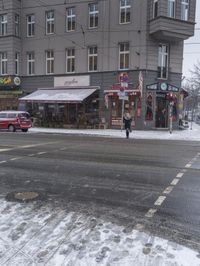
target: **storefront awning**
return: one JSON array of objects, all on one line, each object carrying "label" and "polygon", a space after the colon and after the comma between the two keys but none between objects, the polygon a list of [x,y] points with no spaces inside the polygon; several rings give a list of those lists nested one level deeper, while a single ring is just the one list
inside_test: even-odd
[{"label": "storefront awning", "polygon": [[43,103],[80,103],[85,99],[92,94],[98,89],[100,89],[97,87],[88,87],[84,88],[49,88],[39,89],[36,91],[26,96],[19,99],[21,101]]}]

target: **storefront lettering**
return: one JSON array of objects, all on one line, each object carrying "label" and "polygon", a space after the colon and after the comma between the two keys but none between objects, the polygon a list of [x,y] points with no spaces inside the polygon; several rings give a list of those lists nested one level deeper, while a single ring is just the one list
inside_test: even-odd
[{"label": "storefront lettering", "polygon": [[147,85],[146,88],[148,90],[160,91],[167,92],[171,92],[169,91],[175,92],[179,92],[179,88],[173,85],[168,84],[163,82],[164,83],[158,84],[158,83]]},{"label": "storefront lettering", "polygon": [[8,77],[1,77],[0,80],[0,85],[7,85],[13,82],[12,81],[12,80],[10,76]]},{"label": "storefront lettering", "polygon": [[71,86],[79,83],[78,82],[77,79],[76,81],[74,77],[73,79],[69,81],[65,81],[64,85],[69,86]]}]

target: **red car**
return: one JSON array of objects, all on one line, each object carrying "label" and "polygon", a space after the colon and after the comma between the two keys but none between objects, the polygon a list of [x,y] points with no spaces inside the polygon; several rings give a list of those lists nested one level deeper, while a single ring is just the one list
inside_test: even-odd
[{"label": "red car", "polygon": [[0,129],[7,129],[12,132],[14,132],[17,130],[22,130],[23,132],[27,132],[30,127],[32,126],[32,122],[30,116],[31,115],[27,112],[19,111],[0,111]]}]

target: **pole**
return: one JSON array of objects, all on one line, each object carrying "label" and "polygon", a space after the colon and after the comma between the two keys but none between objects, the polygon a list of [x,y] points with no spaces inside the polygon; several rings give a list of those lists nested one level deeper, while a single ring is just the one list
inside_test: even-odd
[{"label": "pole", "polygon": [[121,124],[121,132],[123,129],[123,124],[124,110],[124,99],[122,99],[122,111]]},{"label": "pole", "polygon": [[172,119],[172,112],[173,102],[170,102],[169,107],[169,129],[171,135],[172,133],[173,128]]}]

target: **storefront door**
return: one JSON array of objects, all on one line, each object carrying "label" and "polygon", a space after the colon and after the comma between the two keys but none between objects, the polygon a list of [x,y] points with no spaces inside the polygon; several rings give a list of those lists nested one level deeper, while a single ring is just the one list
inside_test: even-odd
[{"label": "storefront door", "polygon": [[162,95],[161,97],[157,96],[156,101],[156,125],[154,125],[158,128],[167,128],[168,126],[168,106],[167,102],[168,102],[165,98],[164,96],[166,95]]}]

